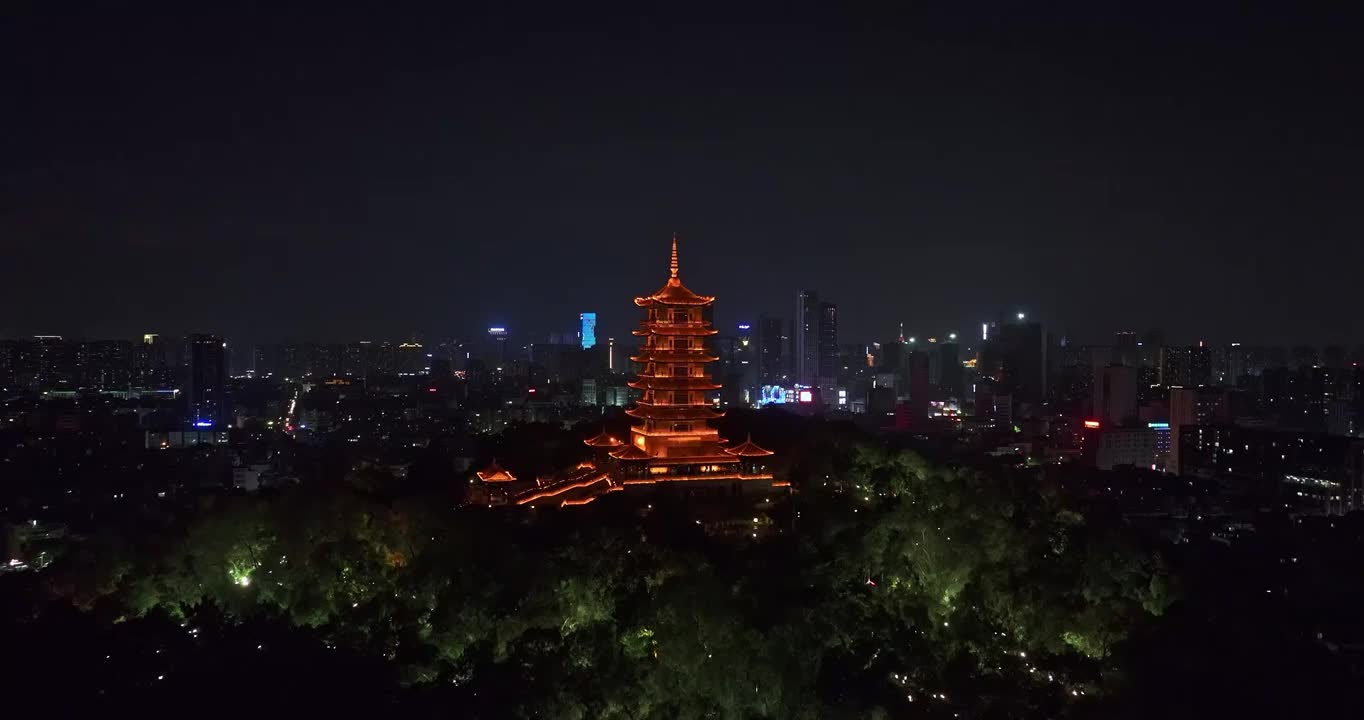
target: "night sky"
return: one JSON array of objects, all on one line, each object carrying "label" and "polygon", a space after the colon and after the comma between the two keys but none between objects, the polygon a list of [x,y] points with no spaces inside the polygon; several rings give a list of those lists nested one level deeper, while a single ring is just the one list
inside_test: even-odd
[{"label": "night sky", "polygon": [[533,332],[571,328],[579,310],[599,311],[604,334],[622,334],[638,317],[630,298],[664,283],[670,234],[680,233],[683,278],[695,291],[718,295],[717,320],[727,326],[765,311],[791,317],[799,287],[839,303],[844,341],[890,337],[902,319],[912,333],[976,332],[986,315],[1023,310],[1082,341],[1106,341],[1114,330],[1163,329],[1172,341],[1361,342],[1359,277],[1364,266],[1364,46],[1357,17],[1309,13],[1298,4],[1146,3],[949,3],[956,10],[771,12],[749,17],[670,2],[671,14],[595,13],[516,3],[449,4],[426,13],[384,3],[362,11],[241,3],[150,8],[148,4],[8,3],[0,16],[0,128],[0,337],[50,332],[88,338],[212,330],[242,341],[460,336],[495,323]]}]

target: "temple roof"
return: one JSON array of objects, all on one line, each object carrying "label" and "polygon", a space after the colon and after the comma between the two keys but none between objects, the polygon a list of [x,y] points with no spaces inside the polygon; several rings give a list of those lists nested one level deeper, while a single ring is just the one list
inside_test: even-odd
[{"label": "temple roof", "polygon": [[726,465],[740,462],[738,458],[725,454],[715,454],[651,457],[650,465],[679,465],[702,464],[722,464]]},{"label": "temple roof", "polygon": [[676,363],[708,363],[718,361],[718,356],[710,355],[703,351],[677,351],[671,350],[651,352],[646,348],[641,355],[631,356],[630,360],[642,363],[653,362]]},{"label": "temple roof", "polygon": [[724,452],[732,455],[746,457],[754,457],[769,456],[774,454],[774,452],[761,447],[754,443],[749,435],[745,442],[729,448],[724,449]]},{"label": "temple roof", "polygon": [[592,447],[618,447],[624,444],[623,441],[608,435],[604,429],[602,432],[595,436],[584,441],[585,445]]},{"label": "temple roof", "polygon": [[712,296],[702,296],[695,293],[683,285],[678,276],[678,264],[677,239],[674,234],[670,264],[670,276],[666,284],[658,291],[649,296],[635,298],[635,304],[642,307],[652,304],[675,305],[705,305],[711,303],[716,299]]},{"label": "temple roof", "polygon": [[625,410],[626,414],[633,417],[662,420],[711,420],[723,417],[724,413],[703,405],[693,405],[689,406],[679,405],[666,406],[652,405],[641,402],[637,402],[635,407]]},{"label": "temple roof", "polygon": [[627,382],[628,386],[639,389],[672,390],[689,390],[702,391],[720,389],[722,385],[716,383],[708,377],[669,377],[646,375],[637,375],[636,380]]},{"label": "temple roof", "polygon": [[494,459],[491,464],[482,470],[475,473],[482,482],[512,482],[516,481],[515,476],[498,465]]},{"label": "temple roof", "polygon": [[611,452],[610,456],[619,460],[644,460],[652,458],[645,450],[639,448],[634,445],[627,445]]},{"label": "temple roof", "polygon": [[718,334],[719,331],[701,324],[692,325],[680,323],[650,323],[646,322],[641,324],[640,329],[632,331],[632,335],[642,337],[651,335],[668,336],[708,336]]}]

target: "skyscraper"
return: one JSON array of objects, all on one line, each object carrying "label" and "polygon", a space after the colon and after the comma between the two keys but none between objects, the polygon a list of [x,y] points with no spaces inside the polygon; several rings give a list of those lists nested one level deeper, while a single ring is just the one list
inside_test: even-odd
[{"label": "skyscraper", "polygon": [[1128,424],[1136,420],[1138,413],[1138,368],[1122,365],[1112,365],[1102,369],[1101,374],[1095,379],[1093,391],[1093,417],[1108,426]]},{"label": "skyscraper", "polygon": [[590,349],[596,345],[596,334],[597,314],[594,312],[584,312],[580,314],[580,329],[579,336],[582,349]]},{"label": "skyscraper", "polygon": [[189,337],[189,375],[187,389],[188,417],[190,425],[200,428],[220,428],[225,426],[227,420],[226,373],[226,343],[219,336],[208,334],[194,334]]},{"label": "skyscraper", "polygon": [[1211,349],[1202,345],[1186,347],[1163,347],[1161,353],[1160,383],[1168,387],[1178,386],[1195,387],[1211,384]]},{"label": "skyscraper", "polygon": [[1017,321],[1005,324],[998,329],[999,345],[1002,357],[1003,387],[1013,394],[1018,402],[1038,404],[1046,398],[1046,358],[1045,337],[1040,322],[1026,322],[1021,312]]},{"label": "skyscraper", "polygon": [[786,361],[784,323],[782,319],[761,314],[758,320],[755,336],[756,350],[757,376],[759,385],[783,385],[788,374]]},{"label": "skyscraper", "polygon": [[1132,332],[1118,332],[1115,336],[1112,361],[1114,364],[1126,367],[1137,367],[1139,363],[1139,345],[1136,333]]},{"label": "skyscraper", "polygon": [[818,329],[818,378],[832,380],[838,377],[840,365],[839,361],[837,307],[834,303],[824,302],[819,305],[820,311]]},{"label": "skyscraper", "polygon": [[819,365],[819,328],[820,320],[818,296],[814,291],[803,290],[798,292],[797,298],[793,345],[795,378],[797,383],[808,386],[813,386],[818,377]]},{"label": "skyscraper", "polygon": [[954,332],[947,341],[938,346],[939,366],[939,380],[940,386],[947,396],[953,398],[962,398],[962,369],[959,346]]}]

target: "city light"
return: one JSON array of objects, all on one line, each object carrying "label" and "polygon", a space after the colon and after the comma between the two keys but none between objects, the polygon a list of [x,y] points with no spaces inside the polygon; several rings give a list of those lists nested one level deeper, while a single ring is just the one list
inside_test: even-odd
[{"label": "city light", "polygon": [[1087,420],[1083,423],[1085,428],[1093,429],[1097,429],[1101,427],[1101,423],[1096,420]]},{"label": "city light", "polygon": [[1020,322],[1021,321],[1025,319],[1025,313],[1021,312],[1020,312],[1018,313],[1017,314],[1017,318]]}]

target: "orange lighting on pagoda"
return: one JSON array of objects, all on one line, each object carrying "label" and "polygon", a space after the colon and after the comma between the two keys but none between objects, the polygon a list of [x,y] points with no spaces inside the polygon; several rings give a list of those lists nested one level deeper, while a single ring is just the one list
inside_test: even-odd
[{"label": "orange lighting on pagoda", "polygon": [[713,380],[707,366],[719,359],[708,348],[708,339],[718,333],[711,325],[710,314],[715,297],[696,294],[682,283],[679,274],[677,237],[673,238],[668,280],[657,292],[633,300],[646,313],[634,335],[643,338],[643,347],[633,360],[643,365],[639,374],[629,385],[643,393],[635,406],[626,413],[636,419],[629,443],[609,453],[616,459],[627,477],[686,480],[701,479],[743,479],[740,463],[746,458],[729,452],[710,421],[723,416],[713,405],[708,395],[722,386]]}]

